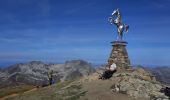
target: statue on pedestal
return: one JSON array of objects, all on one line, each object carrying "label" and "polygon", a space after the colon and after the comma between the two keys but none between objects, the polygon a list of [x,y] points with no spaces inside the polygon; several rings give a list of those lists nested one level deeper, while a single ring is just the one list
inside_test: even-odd
[{"label": "statue on pedestal", "polygon": [[129,26],[129,25],[123,23],[122,21],[122,17],[120,12],[119,9],[115,9],[117,10],[114,10],[111,17],[109,17],[109,22],[112,24],[117,26],[117,30],[118,34],[117,39],[116,41],[111,42],[113,47],[110,55],[109,59],[113,59],[113,60],[119,68],[123,68],[127,69],[130,68],[131,64],[130,66],[130,60],[128,56],[128,53],[126,49],[127,42],[125,41],[123,41],[123,35],[124,31],[127,32],[128,32]]},{"label": "statue on pedestal", "polygon": [[123,23],[122,21],[122,17],[120,12],[119,9],[115,9],[117,10],[114,10],[111,17],[108,18],[110,19],[108,19],[111,25],[112,24],[113,24],[117,26],[118,38],[119,41],[122,41],[124,29],[127,33],[128,32],[129,26],[129,25]]}]

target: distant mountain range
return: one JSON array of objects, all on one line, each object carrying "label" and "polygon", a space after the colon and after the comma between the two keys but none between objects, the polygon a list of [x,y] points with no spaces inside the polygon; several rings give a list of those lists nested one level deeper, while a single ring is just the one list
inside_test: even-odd
[{"label": "distant mountain range", "polygon": [[164,66],[160,67],[148,68],[147,68],[156,78],[157,80],[164,84],[170,84],[170,67]]},{"label": "distant mountain range", "polygon": [[139,65],[133,67],[140,67],[145,69],[146,70],[150,71],[154,77],[155,77],[157,81],[161,82],[161,83],[170,85],[170,66],[166,66],[152,67],[146,67]]},{"label": "distant mountain range", "polygon": [[6,68],[0,70],[0,88],[8,86],[13,86],[23,84],[37,85],[41,85],[48,84],[48,72],[52,70],[53,70],[53,77],[55,82],[63,81],[67,80],[71,80],[77,78],[77,77],[86,76],[96,71],[95,70],[93,66],[93,65],[85,61],[81,60],[73,60],[71,61],[67,61],[63,64],[46,64],[40,61],[34,61],[27,63],[23,64],[23,63],[12,65]]},{"label": "distant mountain range", "polygon": [[[53,77],[55,82],[65,81],[66,80],[70,80],[83,76],[87,76],[90,74],[95,72],[96,65],[93,65],[85,61],[81,60],[70,60],[72,61],[67,61],[63,64],[46,64],[40,61],[34,61],[27,63],[23,63],[12,65],[6,68],[0,69],[0,88],[10,86],[12,86],[24,84],[37,85],[41,85],[48,84],[48,72],[51,70],[53,70]],[[148,70],[155,76],[157,80],[165,84],[170,84],[170,67],[157,67],[153,68],[147,67],[142,67]],[[143,66],[139,66],[137,67],[141,67]],[[103,66],[105,65],[100,65]]]}]

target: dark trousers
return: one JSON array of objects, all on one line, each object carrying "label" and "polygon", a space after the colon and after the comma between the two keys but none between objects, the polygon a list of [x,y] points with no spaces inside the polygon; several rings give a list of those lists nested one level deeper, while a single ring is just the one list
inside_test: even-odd
[{"label": "dark trousers", "polygon": [[49,84],[52,85],[53,79],[51,78],[49,78]]},{"label": "dark trousers", "polygon": [[108,79],[112,77],[113,73],[117,72],[115,71],[117,70],[111,71],[112,70],[107,70],[102,74],[101,79]]}]

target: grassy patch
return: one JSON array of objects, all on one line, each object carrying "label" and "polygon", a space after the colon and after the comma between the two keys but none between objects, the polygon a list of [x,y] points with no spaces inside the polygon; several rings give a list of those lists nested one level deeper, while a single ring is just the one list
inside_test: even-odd
[{"label": "grassy patch", "polygon": [[61,82],[57,83],[55,87],[57,90],[62,88],[66,86],[72,82],[74,81],[67,81],[65,82]]},{"label": "grassy patch", "polygon": [[85,95],[86,91],[84,91],[82,90],[82,86],[79,84],[73,83],[75,84],[70,84],[67,86],[56,92],[56,96],[57,98],[55,99],[60,100],[78,100],[80,97]]},{"label": "grassy patch", "polygon": [[0,89],[0,98],[1,98],[8,95],[15,94],[23,93],[24,92],[32,89],[35,88],[34,86],[24,85],[20,86],[10,87]]},{"label": "grassy patch", "polygon": [[86,91],[84,91],[79,93],[78,93],[67,98],[65,99],[68,100],[78,100],[80,97],[85,95]]},{"label": "grassy patch", "polygon": [[[37,88],[37,90],[29,92],[22,94],[24,93],[21,93],[18,95],[14,97],[7,98],[7,100],[78,100],[80,97],[81,96],[85,95],[86,92],[81,90],[82,86],[80,84],[73,81],[66,81],[64,82],[60,82],[56,84],[50,86]],[[17,89],[15,93],[17,93],[20,91],[18,90]]]}]

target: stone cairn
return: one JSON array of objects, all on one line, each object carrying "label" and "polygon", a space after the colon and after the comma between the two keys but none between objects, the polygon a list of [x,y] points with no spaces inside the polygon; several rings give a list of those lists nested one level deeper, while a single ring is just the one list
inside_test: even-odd
[{"label": "stone cairn", "polygon": [[124,68],[127,69],[131,68],[130,61],[129,56],[128,58],[128,53],[126,49],[127,42],[123,41],[113,41],[115,42],[111,42],[113,47],[109,58],[112,58],[116,64],[119,68],[124,69]]}]

